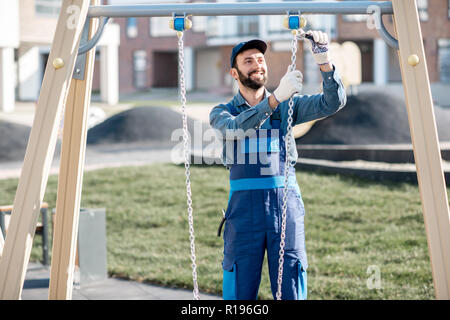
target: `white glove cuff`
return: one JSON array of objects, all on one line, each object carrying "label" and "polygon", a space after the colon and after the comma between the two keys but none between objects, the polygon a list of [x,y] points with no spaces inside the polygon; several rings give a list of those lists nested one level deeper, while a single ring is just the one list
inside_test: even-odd
[{"label": "white glove cuff", "polygon": [[278,97],[277,97],[275,93],[276,93],[275,90],[272,94],[274,98],[277,102],[279,104],[283,101],[280,101]]},{"label": "white glove cuff", "polygon": [[286,100],[286,94],[283,94],[283,93],[279,91],[281,90],[278,87],[273,93],[273,95],[276,101],[279,103],[284,102],[282,101]]},{"label": "white glove cuff", "polygon": [[313,56],[317,64],[320,65],[326,64],[330,62],[331,60],[328,52],[322,52],[324,53],[319,53],[313,54]]}]

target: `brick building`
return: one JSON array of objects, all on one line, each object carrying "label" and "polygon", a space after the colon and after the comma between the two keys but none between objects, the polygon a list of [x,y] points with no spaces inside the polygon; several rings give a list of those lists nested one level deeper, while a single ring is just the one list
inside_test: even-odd
[{"label": "brick building", "polygon": [[[268,88],[274,88],[290,62],[290,33],[282,27],[283,16],[211,16],[211,17],[193,17],[193,29],[185,33],[187,89],[225,91],[230,91],[234,83],[228,74],[230,50],[236,43],[253,38],[261,38],[268,42],[269,48],[266,54],[266,59],[269,66],[269,75]],[[121,28],[119,55],[120,92],[125,93],[148,89],[152,87],[175,87],[177,83],[177,39],[174,31],[168,28],[168,18],[123,18],[114,20]],[[368,29],[366,21],[368,15],[308,15],[308,29],[320,29],[328,33],[332,40],[337,42],[352,41],[356,43],[361,51],[362,63],[362,81],[381,85],[401,81],[397,52],[386,44],[380,37],[375,29]],[[450,40],[449,0],[417,0],[431,82],[450,82],[450,77]],[[297,55],[297,66],[305,73],[305,83],[320,83],[320,76],[308,52],[304,52],[300,45]],[[392,16],[382,17],[387,29],[394,35]],[[109,0],[110,3],[120,3],[124,0]]]},{"label": "brick building", "polygon": [[[4,32],[0,33],[0,112],[10,112],[14,111],[16,100],[27,101],[37,101],[39,94],[45,69],[55,32],[58,16],[61,6],[62,0],[9,0],[0,2],[0,27]],[[112,104],[116,104],[118,100],[118,88],[117,81],[118,77],[117,65],[118,43],[119,32],[118,25],[111,23],[105,27],[105,31],[97,47],[102,54],[98,59],[96,72],[97,86],[100,90],[102,101]]]},{"label": "brick building", "polygon": [[[117,23],[120,27],[119,70],[119,85],[121,93],[128,93],[142,90],[146,90],[153,87],[177,87],[178,59],[178,40],[174,31],[169,28],[168,23],[168,18],[115,18],[113,23]],[[185,49],[186,63],[192,63],[192,50],[201,50],[205,45],[206,38],[204,32],[192,31],[194,32],[186,32],[184,41]],[[94,81],[94,88],[98,86],[97,81]],[[189,64],[186,68],[190,68]]]},{"label": "brick building", "polygon": [[[113,104],[118,101],[118,93],[130,93],[157,87],[177,87],[177,36],[168,26],[169,17],[142,18],[116,18],[109,22],[97,48],[97,52],[93,86],[93,90],[99,90],[103,101]],[[260,38],[268,42],[269,46],[266,57],[269,68],[268,89],[274,89],[290,62],[291,53],[290,43],[291,33],[282,26],[283,16],[197,16],[193,18],[193,29],[185,32],[185,52],[186,84],[188,90],[205,90],[217,92],[230,92],[235,89],[235,83],[229,74],[229,58],[232,47],[239,42],[254,38]],[[1,94],[0,109],[8,110],[15,98],[22,100],[33,100],[37,98],[60,6],[62,0],[14,0],[1,11],[3,25],[12,31],[0,37],[0,90]],[[307,29],[319,29],[327,32],[333,42],[353,41],[359,46],[362,58],[362,82],[382,85],[401,81],[397,52],[386,45],[375,30],[367,27],[367,15],[309,15]],[[450,84],[450,0],[417,0],[431,84]],[[305,84],[317,85],[320,81],[320,73],[308,51],[304,51],[300,44],[297,53],[297,66],[304,74]],[[173,0],[103,0],[103,4],[173,2]],[[386,15],[383,19],[388,30],[394,35],[392,16]],[[196,2],[192,0],[180,0],[184,2]],[[216,0],[227,2],[234,0]]]},{"label": "brick building", "polygon": [[[270,67],[269,74],[268,88],[274,88],[284,74],[291,59],[291,50],[290,45],[291,33],[282,26],[284,16],[212,16],[208,17],[193,17],[193,28],[185,33],[185,59],[187,88],[198,90],[211,90],[219,92],[229,92],[233,87],[234,82],[229,75],[229,57],[233,46],[242,41],[254,38],[260,38],[266,40],[269,45],[266,58]],[[168,18],[158,17],[156,18],[115,18],[113,22],[120,25],[119,71],[120,81],[120,93],[128,93],[143,90],[147,90],[153,87],[177,87],[177,55],[178,49],[176,33],[168,27]],[[302,70],[304,65],[303,50],[300,46],[297,52],[297,66]],[[112,4],[123,3],[123,0],[108,0]],[[98,86],[94,78],[94,88]]]},{"label": "brick building", "polygon": [[[368,29],[366,22],[367,16],[351,16],[339,15],[337,21],[337,41],[342,42],[348,40],[353,41],[358,44],[362,55],[362,76],[363,82],[374,82],[378,84],[384,84],[391,81],[401,81],[400,69],[398,63],[398,58],[397,51],[387,46],[380,37],[375,29]],[[450,82],[450,0],[417,0],[419,15],[424,43],[430,82]],[[391,34],[395,36],[392,16],[387,15],[382,18],[386,27]]]}]

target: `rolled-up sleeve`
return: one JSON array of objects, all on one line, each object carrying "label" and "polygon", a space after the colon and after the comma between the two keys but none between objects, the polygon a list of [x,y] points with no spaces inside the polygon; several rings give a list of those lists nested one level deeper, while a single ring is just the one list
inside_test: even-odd
[{"label": "rolled-up sleeve", "polygon": [[229,111],[225,104],[222,104],[214,107],[211,111],[209,116],[210,124],[213,128],[217,130],[225,137],[234,131],[241,130],[245,132],[251,129],[257,130],[267,118],[269,118],[273,111],[269,105],[268,98],[265,98],[264,100],[254,107],[250,107],[246,110],[242,111],[239,115],[233,116]]},{"label": "rolled-up sleeve", "polygon": [[326,117],[335,113],[345,106],[347,99],[345,89],[338,71],[333,64],[333,70],[328,72],[321,71],[323,82],[323,93],[312,95],[304,95],[296,97],[295,101],[294,118],[294,124],[298,124]]}]

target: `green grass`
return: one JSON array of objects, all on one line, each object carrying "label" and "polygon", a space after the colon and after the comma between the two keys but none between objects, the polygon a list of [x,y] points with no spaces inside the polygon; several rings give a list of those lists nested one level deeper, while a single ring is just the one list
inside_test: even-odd
[{"label": "green grass", "polygon": [[[306,242],[309,262],[308,277],[308,299],[434,299],[434,292],[419,193],[416,185],[405,183],[381,183],[337,175],[320,174],[298,171],[297,174],[306,208]],[[176,287],[191,288],[192,284],[187,213],[186,206],[184,167],[167,164],[157,164],[143,167],[126,167],[93,171],[84,173],[82,207],[105,207],[107,214],[107,241],[108,273],[113,276]],[[223,167],[195,167],[191,169],[199,283],[201,291],[220,294],[222,274],[221,267],[223,241],[216,234],[221,218],[221,209],[226,207],[229,190],[227,172]],[[17,179],[0,180],[0,204],[12,204],[17,186]],[[56,200],[57,176],[50,176],[44,200],[54,209]],[[366,273],[370,265],[380,269],[381,289],[368,289],[366,282],[371,275]],[[272,300],[267,268],[265,263],[259,298]],[[42,253],[40,239],[36,236],[30,260],[39,261]]]}]

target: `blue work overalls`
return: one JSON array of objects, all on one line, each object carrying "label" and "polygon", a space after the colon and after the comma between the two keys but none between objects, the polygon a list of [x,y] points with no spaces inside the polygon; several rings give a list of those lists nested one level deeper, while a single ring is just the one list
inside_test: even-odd
[{"label": "blue work overalls", "polygon": [[[286,152],[285,145],[285,136],[280,127],[280,113],[277,108],[270,118],[272,129],[258,129],[253,136],[233,140],[233,163],[229,165],[230,171],[230,194],[227,209],[225,213],[223,275],[223,299],[228,300],[251,300],[257,298],[261,275],[262,266],[266,249],[268,254],[268,263],[272,293],[275,300],[277,287],[284,181],[284,172]],[[305,210],[299,187],[296,180],[294,167],[290,167],[287,200],[286,231],[282,289],[282,299],[301,300],[307,297],[307,279],[306,275],[307,261],[305,246],[304,219]],[[228,104],[227,108],[232,115],[237,116],[239,113],[233,105]]]}]

